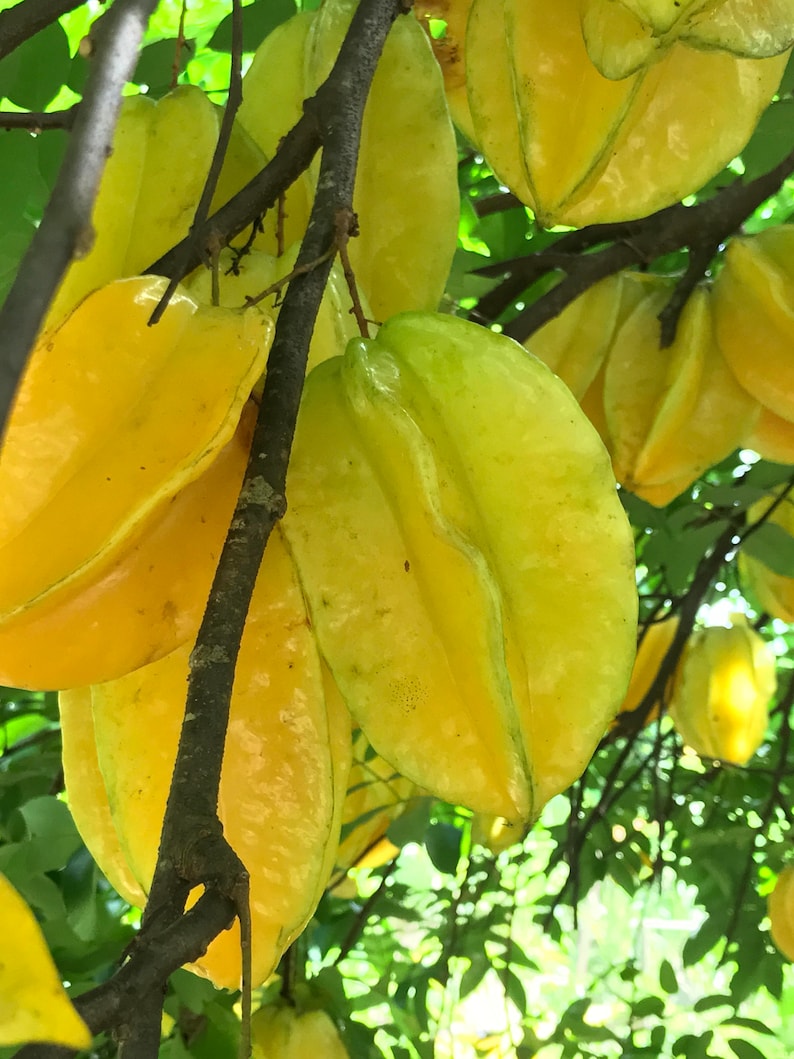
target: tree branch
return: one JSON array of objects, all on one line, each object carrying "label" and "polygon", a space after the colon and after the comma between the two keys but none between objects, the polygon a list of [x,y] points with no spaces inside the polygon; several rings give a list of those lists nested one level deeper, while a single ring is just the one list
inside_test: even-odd
[{"label": "tree branch", "polygon": [[[507,273],[501,283],[481,299],[470,315],[478,319],[493,320],[536,280],[555,270],[564,272],[564,277],[558,285],[518,314],[505,328],[505,333],[522,342],[596,282],[628,267],[647,264],[665,254],[685,248],[690,250],[690,265],[670,309],[663,312],[664,341],[666,345],[673,341],[678,317],[688,295],[701,277],[718,247],[768,198],[775,193],[794,169],[794,151],[772,169],[746,185],[738,181],[723,189],[707,201],[688,207],[678,203],[637,221],[597,225],[566,234],[544,251],[477,270],[475,275],[492,276]],[[609,244],[591,253],[580,252],[605,243]]]},{"label": "tree branch", "polygon": [[120,107],[122,88],[132,75],[142,37],[157,0],[117,0],[103,18],[103,31],[97,44],[83,96],[63,162],[43,218],[20,265],[16,278],[0,311],[0,435],[4,426],[18,382],[53,297],[68,265],[85,247],[91,237],[91,214],[99,183],[111,146]]},{"label": "tree branch", "polygon": [[[234,917],[233,903],[215,890],[207,890],[190,910],[161,932],[138,937],[130,957],[112,978],[98,987],[75,998],[73,1003],[94,1034],[110,1030],[122,1020],[125,1011],[135,1008],[141,997],[159,988],[176,968],[197,959],[206,951],[208,935],[214,936],[230,925]],[[75,1054],[72,1050],[40,1044],[31,1044],[20,1049],[14,1059],[61,1059]]]},{"label": "tree branch", "polygon": [[24,42],[68,12],[82,5],[83,0],[22,0],[13,7],[0,13],[0,59],[4,58]]},{"label": "tree branch", "polygon": [[225,841],[217,814],[218,793],[235,666],[252,593],[270,531],[285,510],[286,471],[305,374],[308,347],[333,258],[331,250],[337,242],[340,217],[353,217],[352,201],[363,112],[372,79],[388,30],[401,8],[400,0],[361,0],[330,76],[306,107],[316,128],[323,130],[323,155],[315,201],[296,265],[322,261],[311,271],[297,275],[290,285],[280,311],[248,466],[229,535],[224,545],[206,611],[191,658],[186,711],[165,814],[158,859],[140,935],[146,939],[180,917],[190,888],[205,882],[232,896],[245,868]]},{"label": "tree branch", "polygon": [[6,111],[0,113],[0,129],[24,129],[34,133],[52,129],[72,129],[79,109],[77,104],[64,110],[49,112]]},{"label": "tree branch", "polygon": [[195,235],[190,235],[145,269],[145,273],[171,277],[182,266],[187,273],[203,262],[212,245],[226,244],[276,204],[281,194],[306,170],[322,144],[321,131],[313,113],[307,112],[285,136],[273,158],[264,169],[200,227]]}]

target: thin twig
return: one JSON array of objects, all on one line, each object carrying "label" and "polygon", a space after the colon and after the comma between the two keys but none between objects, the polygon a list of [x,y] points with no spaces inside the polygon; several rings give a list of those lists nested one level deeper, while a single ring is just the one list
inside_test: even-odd
[{"label": "thin twig", "polygon": [[0,431],[1,435],[21,375],[55,292],[71,260],[87,247],[92,238],[91,215],[100,179],[110,151],[121,102],[122,89],[133,73],[142,36],[157,0],[117,0],[103,18],[103,32],[93,55],[83,97],[64,158],[49,202],[0,313]]},{"label": "thin twig", "polygon": [[[568,850],[569,863],[573,863],[580,855],[588,836],[597,822],[605,818],[608,811],[630,788],[632,780],[641,773],[656,753],[653,749],[630,780],[621,775],[646,718],[655,704],[663,698],[668,683],[672,676],[684,646],[692,631],[701,602],[719,573],[727,555],[736,549],[737,524],[732,521],[727,526],[710,551],[700,562],[690,585],[681,602],[678,627],[651,685],[639,706],[626,717],[624,732],[628,737],[604,780],[597,804],[577,829],[574,848]],[[552,900],[544,921],[549,922],[557,906],[569,888],[572,880],[570,876]],[[550,858],[548,868],[549,873],[566,852],[562,847],[558,847]],[[613,742],[619,730],[617,726],[602,742]]]}]

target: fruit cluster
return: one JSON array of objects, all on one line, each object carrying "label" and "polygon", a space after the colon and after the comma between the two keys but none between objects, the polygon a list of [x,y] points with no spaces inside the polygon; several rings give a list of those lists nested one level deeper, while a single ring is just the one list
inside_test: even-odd
[{"label": "fruit cluster", "polygon": [[[421,26],[409,15],[393,26],[365,117],[362,149],[377,182],[360,181],[356,193],[361,237],[350,249],[362,303],[387,319],[374,340],[353,337],[349,293],[339,271],[332,272],[315,333],[287,485],[289,512],[269,541],[252,600],[236,671],[218,805],[224,832],[251,875],[254,981],[262,982],[311,915],[330,876],[356,860],[415,788],[515,822],[528,821],[581,773],[625,692],[634,653],[636,612],[632,540],[604,446],[563,383],[518,344],[473,324],[434,313],[449,269],[458,209],[454,139],[437,66]],[[61,689],[65,781],[75,820],[101,867],[126,899],[142,905],[151,884],[184,707],[191,652],[242,476],[277,306],[257,297],[290,271],[295,258],[278,227],[259,234],[269,246],[225,249],[215,278],[201,270],[181,285],[155,327],[148,324],[166,281],[132,274],[186,233],[201,184],[182,164],[163,186],[162,142],[193,122],[217,133],[217,112],[197,89],[124,105],[115,154],[96,203],[96,246],[69,273],[28,367],[0,452],[0,480],[9,498],[0,530],[0,677],[10,685]],[[315,16],[293,19],[265,42],[246,79],[246,100],[218,194],[222,202],[275,147],[297,103],[326,74],[355,6],[347,0],[329,0]],[[232,930],[217,938],[194,968],[222,986],[239,985],[239,936]],[[403,187],[386,179],[407,143],[427,192],[406,215]],[[307,81],[273,77],[283,59],[278,41],[300,50]],[[293,96],[256,124],[263,77]],[[286,221],[302,229],[300,194],[312,195],[314,172],[289,190]],[[191,148],[196,170],[208,165],[210,134]],[[351,775],[352,728],[368,743]],[[362,787],[362,774],[371,768],[384,782]],[[602,630],[588,638],[571,637],[574,626]],[[403,97],[392,88],[401,77],[412,85]]]},{"label": "fruit cluster", "polygon": [[566,224],[575,226],[641,217],[694,193],[741,151],[778,87],[794,37],[794,23],[789,5],[729,0],[660,0],[561,0],[553,5],[539,0],[419,0],[418,11],[429,19],[443,20],[446,30],[436,47],[454,120],[508,187],[533,210],[543,225]]},{"label": "fruit cluster", "polygon": [[[699,288],[684,309],[674,346],[660,350],[657,317],[673,286],[658,275],[620,275],[593,288],[523,347],[492,331],[437,312],[455,248],[458,214],[455,136],[447,106],[501,176],[545,223],[636,216],[694,190],[742,146],[778,83],[792,36],[778,11],[762,43],[756,3],[734,19],[732,2],[646,5],[625,0],[567,0],[555,6],[527,0],[437,0],[418,7],[446,19],[447,35],[438,47],[447,87],[419,20],[406,14],[391,29],[364,116],[355,208],[361,235],[350,246],[355,296],[338,266],[331,273],[314,334],[287,485],[289,511],[268,542],[238,658],[218,804],[225,833],[251,875],[254,981],[261,984],[310,917],[329,879],[358,860],[417,789],[471,808],[492,849],[505,829],[516,833],[580,775],[626,693],[637,641],[634,548],[614,479],[655,503],[666,503],[743,440],[785,447],[794,415],[783,393],[730,338],[742,331],[731,283],[748,283],[767,331],[786,343],[788,243],[782,234],[736,244],[714,289]],[[158,102],[126,100],[95,210],[96,243],[65,278],[30,362],[0,450],[0,680],[15,686],[60,689],[66,787],[77,824],[105,874],[127,900],[143,905],[151,883],[185,702],[191,652],[246,464],[257,396],[279,307],[269,289],[289,279],[319,177],[315,165],[287,191],[279,210],[180,286],[155,327],[148,323],[167,283],[138,273],[187,234],[217,137],[219,113],[200,90],[184,86]],[[332,68],[356,0],[328,0],[278,27],[256,52],[214,201],[217,208],[261,169]],[[685,739],[702,754],[745,761],[763,728],[772,687],[769,664],[749,630],[739,626],[692,639],[670,709]],[[261,1055],[337,1049],[330,1022],[265,1008]],[[221,986],[239,985],[239,933],[218,937],[194,968]],[[354,302],[380,326],[375,338],[359,338],[349,313]],[[641,662],[628,696],[634,702],[650,670]],[[751,734],[731,734],[737,713],[751,717]],[[701,701],[710,705],[709,723],[693,714]],[[658,154],[660,140],[685,146]]]}]

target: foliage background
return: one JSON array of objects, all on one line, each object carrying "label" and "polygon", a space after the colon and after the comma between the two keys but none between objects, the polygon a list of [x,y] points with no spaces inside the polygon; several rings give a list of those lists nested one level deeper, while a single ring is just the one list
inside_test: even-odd
[{"label": "foliage background", "polygon": [[[740,534],[747,506],[794,472],[738,452],[663,511],[623,493],[636,536],[643,616],[696,597],[702,613],[717,621],[735,609],[747,613],[778,654],[780,691],[765,744],[747,768],[725,767],[684,752],[669,720],[607,738],[580,783],[549,805],[540,822],[523,840],[498,853],[475,841],[470,812],[419,798],[388,832],[401,854],[383,867],[358,873],[344,895],[326,894],[311,928],[293,949],[270,991],[309,992],[340,1021],[351,1056],[438,1059],[474,1057],[707,1056],[779,1059],[794,1053],[794,974],[769,941],[764,900],[791,851],[794,753],[791,738],[792,630],[760,613],[743,593],[731,548],[707,570],[702,557],[719,542]],[[79,838],[63,798],[56,696],[7,690],[0,695],[0,867],[35,910],[64,979],[76,994],[107,978],[134,933],[139,916],[108,887]],[[476,275],[477,268],[541,250],[562,234],[537,230],[529,212],[511,200],[480,158],[461,140],[459,173],[462,207],[459,247],[444,309],[478,319],[478,302],[499,280]],[[222,103],[229,77],[229,5],[222,0],[188,2],[181,34],[182,3],[162,0],[150,25],[131,90],[162,96],[175,80],[198,84]],[[90,0],[0,62],[0,110],[60,111],[77,101],[86,73],[79,43],[103,7]],[[69,133],[51,128],[37,135],[15,128],[0,133],[0,296],[4,295],[45,204]],[[237,996],[217,991],[185,971],[171,979],[161,1055],[231,1058],[238,1039]],[[794,147],[791,63],[777,100],[770,106],[746,150],[699,195],[705,198],[740,175],[750,179],[775,165]],[[255,0],[244,7],[245,51],[296,10],[295,0]],[[750,232],[788,219],[794,209],[794,181],[790,181],[745,224]],[[794,542],[758,532],[752,549],[781,572],[794,574]],[[549,285],[542,279],[487,324],[502,327]],[[683,252],[652,263],[655,271],[675,272],[686,267]],[[98,1039],[92,1055],[113,1055],[114,1044]]]}]

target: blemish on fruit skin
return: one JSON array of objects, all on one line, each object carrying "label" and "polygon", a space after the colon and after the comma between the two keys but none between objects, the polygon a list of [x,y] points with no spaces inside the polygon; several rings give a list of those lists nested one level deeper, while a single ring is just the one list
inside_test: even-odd
[{"label": "blemish on fruit skin", "polygon": [[408,573],[410,570],[410,562],[407,558],[403,564],[405,572]]}]

